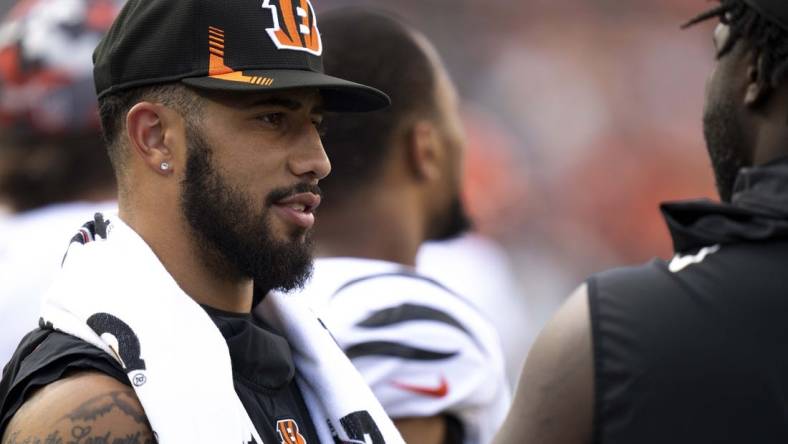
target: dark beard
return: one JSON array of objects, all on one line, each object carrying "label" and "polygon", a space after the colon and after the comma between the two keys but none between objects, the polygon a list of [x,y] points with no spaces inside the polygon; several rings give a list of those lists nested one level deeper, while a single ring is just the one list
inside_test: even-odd
[{"label": "dark beard", "polygon": [[453,239],[460,236],[472,228],[472,222],[467,213],[460,197],[456,196],[452,201],[448,209],[445,214],[438,223],[433,226],[437,227],[428,240],[437,241],[441,241]]},{"label": "dark beard", "polygon": [[706,109],[703,120],[704,134],[715,177],[716,185],[722,202],[730,202],[733,194],[736,178],[740,169],[748,164],[746,160],[745,138],[738,123],[734,104],[727,101],[722,101]]},{"label": "dark beard", "polygon": [[182,210],[202,253],[208,265],[231,278],[253,279],[256,291],[264,293],[273,289],[286,291],[302,287],[310,275],[312,267],[312,243],[308,235],[304,241],[299,240],[304,231],[294,232],[292,241],[279,241],[274,239],[267,221],[268,209],[275,201],[298,192],[310,191],[319,194],[319,188],[304,184],[288,189],[277,189],[271,192],[266,200],[264,209],[258,214],[253,211],[262,204],[253,202],[240,190],[229,186],[213,167],[211,159],[212,149],[197,128],[187,128],[187,137],[189,147],[181,201]]}]

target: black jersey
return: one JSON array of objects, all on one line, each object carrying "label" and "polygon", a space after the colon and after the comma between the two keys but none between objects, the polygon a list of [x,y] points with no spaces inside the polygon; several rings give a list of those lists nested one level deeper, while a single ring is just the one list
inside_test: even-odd
[{"label": "black jersey", "polygon": [[[249,314],[240,315],[223,312],[205,307],[227,342],[231,358],[235,391],[264,442],[269,443],[283,442],[276,427],[278,421],[294,421],[308,444],[319,442],[308,411],[294,377],[295,370],[290,348],[284,337]],[[0,387],[0,436],[4,431],[7,424],[33,390],[62,378],[66,373],[76,370],[95,370],[111,376],[125,384],[130,385],[128,377],[119,363],[101,350],[74,337],[56,331],[37,329],[26,336],[12,359],[5,368]]]},{"label": "black jersey", "polygon": [[587,281],[592,324],[595,377],[595,441],[599,444],[638,443],[760,443],[788,443],[788,272],[788,192],[788,160],[741,172],[732,206],[706,202],[663,205],[678,256],[669,262],[657,260],[645,265],[600,273]]}]

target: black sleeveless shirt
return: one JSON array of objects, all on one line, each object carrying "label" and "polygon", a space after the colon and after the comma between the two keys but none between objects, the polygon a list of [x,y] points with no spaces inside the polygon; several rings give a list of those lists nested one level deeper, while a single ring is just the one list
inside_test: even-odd
[{"label": "black sleeveless shirt", "polygon": [[662,205],[678,256],[670,263],[658,259],[643,266],[613,270],[596,275],[587,281],[592,326],[595,375],[595,440],[596,444],[732,443],[788,443],[788,161],[783,160],[758,168],[741,170],[732,205],[696,202]]},{"label": "black sleeveless shirt", "polygon": [[[283,442],[276,427],[279,420],[293,420],[307,443],[318,443],[317,434],[299,389],[294,378],[295,370],[290,349],[286,339],[274,330],[249,314],[232,314],[204,307],[225,338],[231,355],[235,391],[265,443]],[[101,350],[72,336],[46,329],[36,329],[25,337],[11,360],[5,367],[0,385],[0,437],[4,431],[12,417],[34,390],[57,380],[74,371],[95,370],[113,377],[126,385],[130,385],[129,379],[120,364]]]}]

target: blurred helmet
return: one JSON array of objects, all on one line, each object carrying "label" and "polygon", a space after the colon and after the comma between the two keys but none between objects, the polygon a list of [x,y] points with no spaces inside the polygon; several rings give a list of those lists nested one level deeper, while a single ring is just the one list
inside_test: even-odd
[{"label": "blurred helmet", "polygon": [[93,132],[98,133],[100,127],[92,74],[92,53],[122,5],[121,0],[21,0],[0,23],[0,130],[45,135],[71,134]]}]

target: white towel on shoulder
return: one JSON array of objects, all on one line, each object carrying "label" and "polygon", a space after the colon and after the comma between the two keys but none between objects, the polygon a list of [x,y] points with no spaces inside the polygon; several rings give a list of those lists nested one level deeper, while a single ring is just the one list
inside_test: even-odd
[{"label": "white towel on shoulder", "polygon": [[[196,302],[183,292],[142,238],[115,215],[105,224],[102,216],[97,213],[95,223],[84,228],[71,244],[60,274],[42,302],[42,325],[76,336],[105,351],[122,364],[160,443],[264,444],[234,390],[230,355],[225,340],[208,315]],[[260,313],[271,310],[271,317],[285,334],[292,345],[301,388],[322,443],[333,443],[332,427],[342,441],[366,443],[403,443],[402,439],[359,375],[346,372],[346,365],[352,367],[325,330],[315,327],[321,324],[306,308],[279,295],[267,299]],[[356,423],[364,425],[361,436],[353,427]],[[351,439],[354,433],[362,439]]]}]

